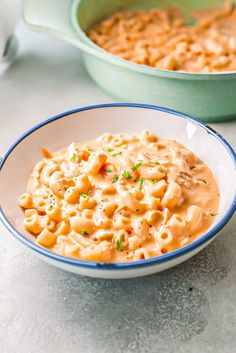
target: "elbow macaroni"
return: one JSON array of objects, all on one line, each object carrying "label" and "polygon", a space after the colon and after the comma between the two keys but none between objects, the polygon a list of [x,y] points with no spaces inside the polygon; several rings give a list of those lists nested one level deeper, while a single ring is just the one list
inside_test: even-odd
[{"label": "elbow macaroni", "polygon": [[219,198],[218,186],[209,168],[195,155],[179,143],[159,138],[147,131],[139,135],[123,134],[112,135],[106,134],[93,141],[84,142],[79,144],[73,142],[67,149],[52,153],[43,148],[43,160],[36,165],[30,178],[27,192],[20,196],[19,204],[25,213],[24,225],[27,231],[34,235],[38,244],[64,256],[92,261],[113,262],[133,261],[158,256],[179,248],[193,241],[207,229],[209,228],[217,211]]},{"label": "elbow macaroni", "polygon": [[[125,11],[116,13],[89,29],[87,34],[93,42],[105,50],[126,60],[132,61],[138,64],[146,65],[163,70],[172,70],[190,72],[202,73],[222,71],[236,71],[236,32],[235,28],[236,14],[236,10],[234,4],[226,3],[224,6],[217,8],[195,12],[191,17],[197,22],[190,26],[185,23],[184,16],[178,9],[173,6],[148,10]],[[155,136],[146,134],[144,137],[149,142],[155,142]]]}]

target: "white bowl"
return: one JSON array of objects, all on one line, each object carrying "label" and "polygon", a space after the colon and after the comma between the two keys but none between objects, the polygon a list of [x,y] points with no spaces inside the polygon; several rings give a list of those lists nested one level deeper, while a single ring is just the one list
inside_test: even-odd
[{"label": "white bowl", "polygon": [[[65,270],[87,276],[103,278],[128,278],[142,276],[165,270],[186,260],[197,253],[205,247],[215,238],[232,216],[236,208],[236,154],[223,137],[206,125],[186,115],[160,107],[137,104],[119,104],[115,103],[84,107],[55,116],[43,122],[29,130],[10,147],[3,158],[0,168],[0,218],[13,235],[43,260]],[[69,145],[71,141],[78,141],[92,139],[106,132],[115,133],[125,132],[130,133],[140,132],[144,129],[148,129],[160,136],[170,139],[176,139],[194,152],[211,167],[218,181],[220,189],[220,203],[218,215],[214,218],[214,222],[210,229],[195,241],[180,249],[158,257],[129,263],[99,263],[72,259],[55,254],[37,245],[34,237],[25,231],[22,224],[23,216],[17,202],[19,195],[25,191],[30,172],[37,161],[41,158],[40,149],[43,146],[50,150],[54,151]]]}]

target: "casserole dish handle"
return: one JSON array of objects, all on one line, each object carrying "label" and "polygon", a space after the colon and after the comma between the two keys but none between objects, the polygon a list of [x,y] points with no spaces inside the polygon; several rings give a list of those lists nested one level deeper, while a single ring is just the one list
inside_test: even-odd
[{"label": "casserole dish handle", "polygon": [[23,5],[23,17],[26,24],[28,28],[34,31],[45,33],[59,38],[75,46],[92,55],[98,56],[103,56],[95,49],[82,41],[76,32],[73,26],[72,21],[72,12],[75,4],[78,0],[36,0],[23,0],[22,7]]}]

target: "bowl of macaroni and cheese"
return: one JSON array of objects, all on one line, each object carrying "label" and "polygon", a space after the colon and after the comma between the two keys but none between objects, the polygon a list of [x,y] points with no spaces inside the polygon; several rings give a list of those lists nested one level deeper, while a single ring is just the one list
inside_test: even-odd
[{"label": "bowl of macaroni and cheese", "polygon": [[55,35],[81,49],[81,53],[87,70],[91,76],[102,88],[113,96],[123,100],[159,105],[184,112],[208,122],[235,119],[236,113],[235,105],[236,97],[236,17],[235,0],[226,4],[221,0],[190,1],[138,0],[80,0],[61,1],[59,6],[57,0],[46,1],[25,0],[23,8],[26,23],[31,29]]},{"label": "bowl of macaroni and cheese", "polygon": [[80,108],[49,119],[34,127],[17,140],[6,153],[1,164],[0,187],[1,210],[0,215],[3,222],[13,235],[42,259],[62,269],[88,276],[108,278],[123,278],[140,276],[162,271],[186,260],[198,252],[211,242],[232,216],[236,207],[236,159],[234,151],[220,135],[204,124],[186,115],[160,107],[137,104],[114,103]]}]

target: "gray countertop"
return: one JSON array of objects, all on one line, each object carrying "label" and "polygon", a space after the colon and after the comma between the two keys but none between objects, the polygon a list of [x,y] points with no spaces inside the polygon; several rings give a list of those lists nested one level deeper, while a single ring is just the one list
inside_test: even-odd
[{"label": "gray countertop", "polygon": [[[236,217],[234,217],[221,234],[209,247],[193,258],[171,270],[153,276],[131,280],[100,280],[85,278],[51,267],[38,259],[11,236],[1,223],[0,228],[0,353],[144,353],[236,353]],[[21,46],[18,58],[12,66],[0,79],[0,154],[24,131],[45,118],[60,112],[83,105],[112,101],[90,79],[81,62],[79,51],[58,40],[29,32],[21,25],[18,31]],[[236,148],[236,122],[212,125]]]}]

